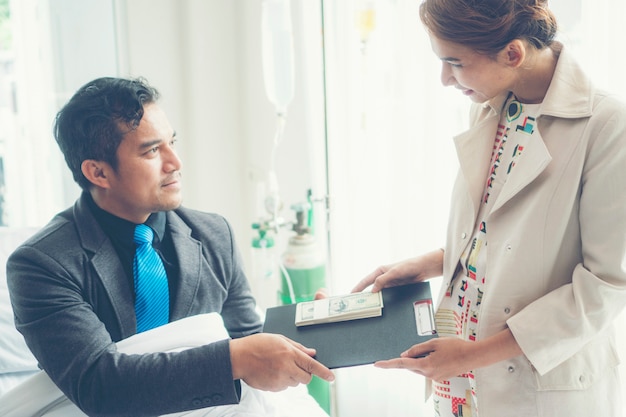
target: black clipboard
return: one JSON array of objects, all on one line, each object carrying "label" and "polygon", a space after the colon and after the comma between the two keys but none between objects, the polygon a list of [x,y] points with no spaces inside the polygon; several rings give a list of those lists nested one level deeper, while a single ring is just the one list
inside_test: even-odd
[{"label": "black clipboard", "polygon": [[273,307],[267,309],[263,332],[281,334],[308,347],[317,349],[316,359],[330,369],[368,364],[381,360],[396,358],[404,351],[414,345],[436,337],[432,299],[429,282],[385,288],[382,292],[384,306],[382,316],[341,322],[319,324],[299,327],[295,326],[296,304]]}]

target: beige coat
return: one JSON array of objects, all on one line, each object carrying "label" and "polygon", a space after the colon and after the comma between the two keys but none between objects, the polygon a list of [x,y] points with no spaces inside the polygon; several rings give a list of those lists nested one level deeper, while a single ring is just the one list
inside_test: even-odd
[{"label": "beige coat", "polygon": [[[527,416],[558,417],[620,416],[617,372],[618,358],[611,323],[626,304],[626,106],[607,94],[596,90],[564,48],[535,126],[540,135],[534,135],[505,184],[489,216],[487,280],[477,338],[483,339],[509,327],[525,355],[475,371],[480,417]],[[453,276],[463,249],[471,237],[486,179],[497,125],[506,96],[501,96],[486,104],[472,106],[472,128],[455,138],[460,167],[453,193],[444,264],[444,291]]]}]

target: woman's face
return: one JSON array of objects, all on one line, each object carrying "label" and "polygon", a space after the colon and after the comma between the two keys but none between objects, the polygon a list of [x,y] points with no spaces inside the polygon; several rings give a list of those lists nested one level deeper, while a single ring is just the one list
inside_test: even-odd
[{"label": "woman's face", "polygon": [[494,58],[480,54],[460,44],[442,40],[431,34],[430,38],[432,49],[442,62],[441,81],[444,86],[453,86],[460,90],[473,101],[479,103],[487,101],[503,92],[511,90],[514,80],[515,72],[511,66],[507,65],[506,52],[501,52]]}]

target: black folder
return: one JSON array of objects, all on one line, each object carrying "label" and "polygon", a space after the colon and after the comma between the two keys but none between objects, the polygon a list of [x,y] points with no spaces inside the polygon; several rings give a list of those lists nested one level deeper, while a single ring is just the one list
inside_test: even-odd
[{"label": "black folder", "polygon": [[316,359],[330,369],[368,364],[383,360],[399,357],[401,353],[415,344],[437,337],[434,322],[431,292],[429,282],[418,283],[382,289],[383,305],[382,316],[347,321],[296,327],[295,322],[296,304],[267,308],[263,332],[281,334],[308,347],[317,349]]}]

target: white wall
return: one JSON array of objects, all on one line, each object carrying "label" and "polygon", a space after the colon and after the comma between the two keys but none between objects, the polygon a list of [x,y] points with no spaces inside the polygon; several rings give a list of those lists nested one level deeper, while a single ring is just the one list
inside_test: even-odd
[{"label": "white wall", "polygon": [[243,140],[240,74],[241,51],[240,22],[238,18],[239,1],[200,1],[135,0],[118,2],[122,26],[119,44],[124,46],[124,68],[120,69],[121,76],[143,76],[163,94],[161,103],[177,133],[180,154],[183,161],[184,203],[191,207],[223,213],[230,218],[241,233],[245,201],[242,190],[244,160],[242,156]]},{"label": "white wall", "polygon": [[[117,0],[121,54],[121,75],[143,76],[162,92],[162,103],[180,139],[179,148],[183,162],[184,204],[189,207],[222,213],[232,222],[246,263],[250,263],[251,225],[258,213],[257,184],[267,180],[275,130],[275,112],[266,95],[263,80],[261,48],[261,1],[254,0]],[[323,195],[322,182],[312,178],[325,168],[316,163],[314,173],[308,143],[312,135],[323,144],[323,120],[314,119],[319,112],[311,110],[312,102],[308,98],[322,93],[305,94],[307,89],[321,88],[322,67],[318,64],[316,81],[303,82],[311,70],[310,62],[303,61],[303,51],[296,49],[296,78],[295,97],[289,108],[284,137],[277,150],[275,169],[285,207],[282,214],[287,219],[293,217],[288,205],[305,200],[308,187]],[[299,3],[291,7],[294,20],[310,5]],[[302,30],[320,30],[294,23],[294,37],[303,36]]]}]

